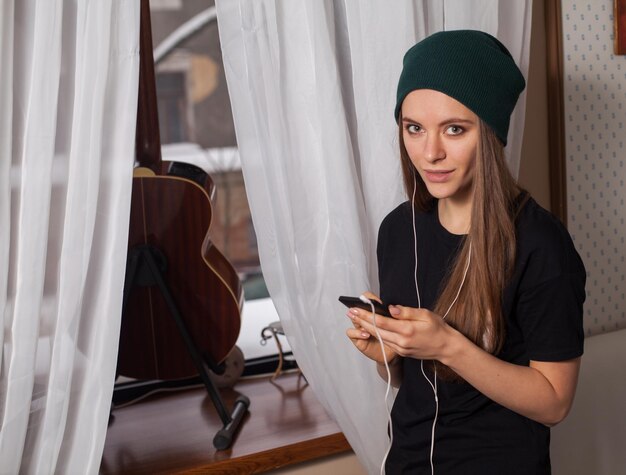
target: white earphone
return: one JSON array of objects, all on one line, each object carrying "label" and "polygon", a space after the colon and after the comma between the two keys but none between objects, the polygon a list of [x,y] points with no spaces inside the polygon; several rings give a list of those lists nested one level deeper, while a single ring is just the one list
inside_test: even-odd
[{"label": "white earphone", "polygon": [[[433,461],[435,429],[439,410],[439,404],[437,388],[437,374],[436,365],[434,368],[433,380],[431,381],[426,374],[424,370],[424,360],[421,360],[421,370],[424,377],[431,387],[433,391],[435,404],[435,415],[433,421],[431,433],[430,463],[431,467],[431,474],[434,475],[434,465]],[[421,302],[418,284],[418,263],[417,240],[415,213],[415,200],[416,184],[414,181],[414,188],[411,202],[412,208],[412,216],[414,240],[414,249],[415,263],[414,276],[416,293],[418,304],[418,308],[421,308]],[[442,318],[444,321],[451,309],[457,300],[463,287],[467,274],[471,260],[471,242],[470,242],[467,262],[462,279],[461,283],[455,297]],[[415,170],[413,170],[414,176],[415,179]]]},{"label": "white earphone", "polygon": [[393,434],[392,423],[389,405],[388,404],[388,399],[391,389],[391,375],[386,355],[384,349],[384,344],[376,324],[374,303],[364,295],[360,295],[359,299],[363,302],[370,305],[376,336],[380,345],[387,376],[387,383],[385,395],[384,397],[385,407],[387,411],[390,437],[390,442],[383,458],[380,470],[381,475],[384,474],[384,469],[385,463],[393,442]]},{"label": "white earphone", "polygon": [[[435,431],[439,410],[439,402],[437,388],[437,372],[435,367],[432,381],[426,374],[424,370],[424,360],[421,360],[421,370],[424,377],[431,387],[433,391],[435,404],[435,415],[433,421],[431,433],[430,463],[431,467],[431,474],[434,475],[434,465],[433,461],[434,449]],[[393,432],[390,411],[387,405],[387,400],[391,385],[391,376],[388,364],[384,350],[384,345],[374,319],[374,324],[377,337],[383,351],[383,357],[387,374],[387,390],[385,394],[385,403],[388,412],[390,441],[381,465],[381,474],[384,474],[384,467],[393,442]],[[415,183],[411,200],[415,266],[414,271],[414,278],[417,301],[417,307],[421,309],[421,300],[418,282],[418,250],[417,235],[415,215],[415,195],[417,187]],[[472,249],[470,244],[467,262],[462,279],[461,283],[455,297],[442,318],[444,321],[451,309],[456,302],[463,287],[470,266]],[[375,313],[374,305],[367,297],[361,295],[359,300],[371,305],[372,314]],[[416,170],[413,170],[414,175]]]}]

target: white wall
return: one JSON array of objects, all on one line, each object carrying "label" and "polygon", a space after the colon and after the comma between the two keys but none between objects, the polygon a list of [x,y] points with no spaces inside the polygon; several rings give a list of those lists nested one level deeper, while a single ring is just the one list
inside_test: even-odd
[{"label": "white wall", "polygon": [[587,299],[585,306],[585,331],[587,336],[626,327],[626,284],[624,276],[626,251],[625,199],[626,151],[624,144],[626,133],[626,56],[613,56],[613,0],[562,0],[564,67],[564,84],[566,163],[568,202],[568,228],[588,270]]}]

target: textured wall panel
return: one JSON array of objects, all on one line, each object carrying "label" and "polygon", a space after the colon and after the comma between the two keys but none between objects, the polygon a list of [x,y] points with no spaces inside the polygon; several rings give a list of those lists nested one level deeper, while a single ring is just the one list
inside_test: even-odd
[{"label": "textured wall panel", "polygon": [[584,261],[588,272],[587,297],[585,308],[585,331],[587,335],[606,332],[626,327],[625,237],[626,233],[624,200],[626,195],[624,187],[626,154],[624,144],[626,137],[626,56],[613,56],[613,0],[562,0],[563,21],[565,131],[568,204],[568,224],[576,246]]}]

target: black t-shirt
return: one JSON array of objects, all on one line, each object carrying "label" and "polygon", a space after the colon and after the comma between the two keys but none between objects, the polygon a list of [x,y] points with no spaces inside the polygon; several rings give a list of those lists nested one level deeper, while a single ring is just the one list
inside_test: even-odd
[{"label": "black t-shirt", "polygon": [[[516,219],[517,252],[514,273],[503,294],[503,312],[506,323],[506,340],[497,358],[520,365],[528,365],[530,360],[543,361],[561,361],[579,357],[583,352],[582,306],[585,298],[585,269],[568,233],[557,219],[529,197]],[[516,413],[494,402],[465,382],[447,382],[438,379],[439,414],[437,419],[433,462],[437,475],[454,474],[550,474],[549,428]],[[431,429],[435,411],[433,390],[423,376],[418,359],[404,358],[403,363],[403,380],[392,410],[393,444],[387,460],[386,473],[392,475],[403,473],[430,474]],[[405,202],[387,215],[380,227],[377,247],[381,298],[385,303],[417,307],[417,300],[414,279],[414,241],[410,202]],[[429,213],[416,212],[416,222],[418,249],[418,281],[422,307],[432,309],[442,282],[465,237],[450,233],[439,223],[436,204]],[[424,366],[432,380],[431,363],[425,362]]]}]

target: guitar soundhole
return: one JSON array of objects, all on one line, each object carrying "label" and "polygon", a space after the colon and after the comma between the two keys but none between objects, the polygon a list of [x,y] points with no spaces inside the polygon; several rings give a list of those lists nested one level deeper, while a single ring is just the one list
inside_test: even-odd
[{"label": "guitar soundhole", "polygon": [[176,162],[172,162],[168,171],[167,175],[171,176],[184,178],[193,181],[199,185],[203,186],[206,180],[207,174],[200,168],[194,165],[186,163]]}]

